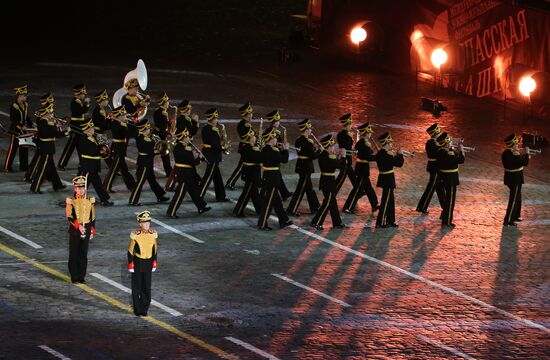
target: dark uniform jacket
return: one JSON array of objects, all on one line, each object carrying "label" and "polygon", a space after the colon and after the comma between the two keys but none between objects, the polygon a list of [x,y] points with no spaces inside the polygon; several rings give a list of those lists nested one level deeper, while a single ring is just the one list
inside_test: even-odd
[{"label": "dark uniform jacket", "polygon": [[154,134],[158,135],[162,140],[165,140],[168,132],[169,120],[168,113],[164,108],[160,108],[155,111],[154,116]]},{"label": "dark uniform jacket", "polygon": [[434,139],[431,139],[426,142],[425,149],[428,160],[427,167],[427,171],[431,173],[433,172],[437,172],[438,171],[437,160],[438,156],[438,152],[440,148]]},{"label": "dark uniform jacket", "polygon": [[380,149],[377,153],[375,157],[377,165],[379,172],[377,183],[377,187],[395,189],[396,187],[394,172],[393,171],[394,167],[401,167],[404,163],[404,159],[403,155],[395,153],[394,151],[388,151],[384,149]]},{"label": "dark uniform jacket", "polygon": [[458,170],[459,164],[464,163],[465,157],[461,152],[457,152],[443,148],[438,151],[438,166],[441,179],[443,185],[447,185],[454,186],[459,185],[459,177]]},{"label": "dark uniform jacket", "polygon": [[370,176],[370,167],[369,162],[375,161],[376,157],[373,150],[370,145],[370,144],[366,139],[362,138],[355,146],[355,150],[357,151],[356,165],[355,167],[356,175]]},{"label": "dark uniform jacket", "polygon": [[149,137],[148,137],[143,134],[139,134],[139,135],[136,139],[136,143],[138,151],[137,165],[144,166],[150,168],[154,167],[154,159],[155,151],[154,153],[155,142]]},{"label": "dark uniform jacket", "polygon": [[24,125],[28,127],[32,127],[32,121],[29,116],[28,111],[28,104],[25,103],[24,106],[20,106],[18,103],[14,102],[10,109],[10,121],[11,121],[9,129],[11,133],[15,135],[19,135],[22,133],[21,131]]},{"label": "dark uniform jacket", "polygon": [[221,162],[222,158],[222,154],[221,139],[220,128],[217,126],[213,126],[207,123],[202,129],[201,134],[203,145],[203,149],[202,151],[207,160],[212,163],[217,162]]},{"label": "dark uniform jacket", "polygon": [[199,126],[198,122],[194,121],[190,116],[185,115],[181,115],[177,117],[176,122],[176,133],[179,133],[186,129],[188,130],[190,138],[192,138],[198,132]]},{"label": "dark uniform jacket", "polygon": [[248,142],[244,142],[241,151],[241,155],[243,163],[242,172],[242,178],[246,181],[252,181],[254,184],[259,185],[261,184],[261,179],[262,153],[259,148],[259,147],[255,145]]},{"label": "dark uniform jacket", "polygon": [[[237,130],[239,137],[239,139],[242,139],[242,136],[246,135],[251,127],[251,123],[243,119],[241,119],[237,125]],[[238,148],[238,152],[241,153],[242,149],[242,148],[246,142],[242,140],[240,140]]]},{"label": "dark uniform jacket", "polygon": [[42,118],[37,118],[37,128],[38,134],[39,150],[41,154],[55,154],[55,139],[61,137],[65,136],[63,132],[58,131],[56,124],[53,120],[51,122],[46,119]]},{"label": "dark uniform jacket", "polygon": [[81,168],[84,173],[89,172],[99,172],[100,168],[100,161],[99,146],[97,141],[95,137],[82,135],[78,139],[79,143],[79,147],[81,152],[80,156],[81,158],[80,162]]},{"label": "dark uniform jacket", "polygon": [[502,162],[505,170],[504,175],[504,184],[508,186],[512,186],[522,184],[524,183],[523,166],[527,166],[529,161],[529,156],[526,154],[522,154],[518,152],[515,152],[511,149],[506,149],[502,154]]},{"label": "dark uniform jacket", "polygon": [[298,152],[298,158],[296,163],[295,172],[297,173],[301,173],[303,172],[312,174],[315,171],[313,161],[319,157],[320,152],[315,149],[314,145],[313,140],[309,139],[302,135],[295,141],[295,146],[300,149]]},{"label": "dark uniform jacket", "polygon": [[128,126],[126,122],[122,122],[118,120],[113,120],[111,126],[111,132],[113,140],[112,145],[113,151],[117,154],[122,156],[126,156],[128,131]]},{"label": "dark uniform jacket", "polygon": [[175,161],[176,176],[179,182],[190,182],[195,181],[195,172],[194,167],[200,163],[200,159],[194,157],[191,145],[185,145],[181,142],[178,142],[173,149],[173,153]]},{"label": "dark uniform jacket", "polygon": [[80,130],[80,125],[84,120],[85,114],[90,110],[87,104],[79,99],[73,98],[70,104],[71,117],[70,124],[74,130]]},{"label": "dark uniform jacket", "polygon": [[153,261],[157,260],[157,254],[158,250],[157,241],[158,233],[154,230],[149,230],[145,232],[141,230],[137,230],[131,232],[127,256],[128,258],[128,263],[134,263],[134,272],[152,272],[152,265]]},{"label": "dark uniform jacket", "polygon": [[96,132],[100,133],[104,133],[106,131],[110,129],[110,120],[107,119],[107,114],[105,110],[103,109],[98,105],[93,109],[92,114],[92,120],[94,124],[94,128]]},{"label": "dark uniform jacket", "polygon": [[[347,150],[352,150],[353,144],[353,137],[351,132],[344,129],[337,134],[337,142],[340,148],[344,148]],[[346,156],[346,160],[348,160],[348,162],[352,160],[352,156],[351,154]]]},{"label": "dark uniform jacket", "polygon": [[[136,96],[125,95],[121,102],[125,107],[126,112],[134,117],[133,125],[136,123],[135,119],[137,118],[138,112],[140,108],[140,99]],[[138,130],[136,126],[130,126],[128,129],[128,137],[133,138],[137,138],[139,134]]]},{"label": "dark uniform jacket", "polygon": [[261,152],[261,161],[263,165],[263,180],[264,184],[275,187],[279,187],[282,182],[282,176],[279,168],[281,163],[287,163],[289,155],[288,150],[281,150],[275,146],[265,145]]},{"label": "dark uniform jacket", "polygon": [[345,168],[346,164],[344,159],[337,159],[337,156],[334,154],[329,154],[329,152],[325,150],[320,155],[318,160],[321,173],[319,188],[324,191],[336,192],[336,177],[335,170]]}]

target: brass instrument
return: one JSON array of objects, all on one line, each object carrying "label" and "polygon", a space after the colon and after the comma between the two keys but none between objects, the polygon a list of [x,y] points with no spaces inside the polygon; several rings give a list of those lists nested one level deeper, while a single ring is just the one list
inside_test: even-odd
[{"label": "brass instrument", "polygon": [[170,146],[166,140],[161,140],[159,136],[155,134],[151,134],[151,138],[154,142],[154,151],[155,153],[161,155],[159,156],[164,156],[169,155],[170,151]]},{"label": "brass instrument", "polygon": [[346,150],[346,156],[350,156],[358,153],[358,151],[356,150]]},{"label": "brass instrument", "polygon": [[103,134],[95,133],[94,132],[94,136],[99,146],[99,154],[101,158],[105,159],[109,157],[110,155],[110,149],[107,136]]},{"label": "brass instrument", "polygon": [[221,132],[221,145],[222,149],[226,155],[229,155],[231,152],[231,144],[228,138],[226,130],[225,125],[221,123],[219,123],[220,128]]},{"label": "brass instrument", "polygon": [[316,143],[321,150],[323,147],[319,140],[317,138],[313,133],[312,131],[311,134],[310,134],[312,138]]},{"label": "brass instrument", "polygon": [[371,140],[375,147],[377,151],[380,151],[380,147],[376,141],[371,139],[368,140]]},{"label": "brass instrument", "polygon": [[261,148],[265,145],[263,141],[263,117],[260,118],[259,132],[256,141],[259,147]]},{"label": "brass instrument", "polygon": [[526,154],[530,155],[534,155],[541,154],[541,149],[532,149],[528,147],[524,147],[526,148],[521,148],[520,151],[522,151]]},{"label": "brass instrument", "polygon": [[193,149],[195,151],[199,154],[199,157],[203,159],[207,162],[209,162],[208,161],[200,149],[190,141],[189,140],[189,144]]},{"label": "brass instrument", "polygon": [[290,145],[288,145],[289,149],[295,150],[297,152],[301,151],[301,148],[299,147],[294,146]]},{"label": "brass instrument", "polygon": [[401,153],[402,151],[403,156],[412,158],[416,156],[416,153],[414,151],[412,152],[407,151],[401,148],[400,149]]},{"label": "brass instrument", "polygon": [[287,131],[286,127],[285,127],[281,125],[278,126],[282,129],[283,139],[283,143],[287,143]]}]

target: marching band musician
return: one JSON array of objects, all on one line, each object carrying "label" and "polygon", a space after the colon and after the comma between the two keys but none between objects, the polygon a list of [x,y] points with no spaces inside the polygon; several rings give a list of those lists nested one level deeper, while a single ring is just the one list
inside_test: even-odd
[{"label": "marching band musician", "polygon": [[239,198],[233,211],[233,215],[237,217],[245,217],[244,211],[251,198],[257,215],[259,215],[262,210],[262,205],[259,193],[259,189],[261,185],[261,166],[262,156],[260,148],[256,143],[256,137],[252,128],[247,128],[249,129],[247,133],[241,136],[241,144],[242,177],[245,182],[243,190]]},{"label": "marching band musician", "polygon": [[356,182],[356,178],[355,173],[353,167],[353,157],[351,151],[353,147],[353,136],[351,130],[352,125],[353,121],[352,116],[350,113],[343,115],[339,118],[340,124],[344,127],[337,135],[337,141],[339,148],[344,148],[350,152],[346,155],[346,168],[341,171],[338,176],[336,180],[336,186],[337,192],[340,190],[345,180],[346,176],[348,177],[353,187]]},{"label": "marching band musician", "polygon": [[173,150],[175,162],[176,180],[178,184],[173,197],[167,210],[167,216],[171,218],[178,218],[176,213],[182,202],[188,191],[200,215],[201,214],[210,210],[203,198],[200,197],[199,190],[195,177],[195,166],[200,163],[201,159],[196,151],[194,151],[190,143],[189,130],[185,129],[176,135],[176,140],[178,141]]},{"label": "marching band musician", "polygon": [[[103,135],[111,128],[111,122],[109,118],[107,113],[107,109],[109,98],[108,94],[106,90],[103,90],[95,94],[94,98],[97,102],[97,106],[92,110],[92,119],[94,126],[95,133]],[[111,166],[112,160],[111,156],[104,159],[106,163],[108,168]]]},{"label": "marching band musician", "polygon": [[360,139],[355,145],[355,150],[357,153],[355,169],[356,182],[344,205],[344,213],[353,214],[355,213],[357,203],[365,193],[367,196],[373,213],[378,210],[378,201],[377,196],[372,186],[370,179],[370,163],[376,160],[374,152],[369,141],[372,136],[373,129],[368,121],[357,128],[360,138]]},{"label": "marching band musician", "polygon": [[20,171],[26,171],[28,167],[28,149],[24,147],[19,148],[19,143],[18,136],[24,134],[24,128],[33,126],[31,118],[29,117],[28,110],[27,96],[28,92],[27,85],[25,85],[14,88],[15,94],[15,99],[10,109],[10,125],[9,130],[10,136],[10,140],[4,166],[4,172],[13,172],[12,165],[16,154],[19,149],[19,167]]},{"label": "marching band musician", "polygon": [[456,193],[456,189],[459,184],[459,165],[464,163],[465,158],[462,144],[459,144],[458,148],[458,152],[453,148],[452,139],[445,131],[438,136],[437,141],[440,148],[437,159],[439,173],[445,193],[445,198],[442,216],[442,226],[454,227],[456,225],[452,223],[455,204]]},{"label": "marching band musician", "polygon": [[312,132],[312,124],[310,120],[306,118],[298,123],[298,128],[302,135],[296,140],[295,145],[298,149],[298,158],[296,163],[295,172],[299,174],[299,180],[289,204],[287,208],[287,214],[291,216],[299,216],[298,208],[305,193],[306,195],[311,213],[314,214],[320,206],[318,199],[311,180],[311,175],[314,171],[313,161],[319,157],[320,149],[317,149],[313,141],[310,137]]},{"label": "marching band musician", "polygon": [[[124,85],[127,90],[127,94],[123,97],[121,103],[125,108],[127,113],[131,115],[134,119],[133,122],[134,124],[138,122],[138,118],[139,116],[149,104],[150,100],[150,96],[148,94],[145,98],[138,93],[139,84],[137,79],[131,79]],[[128,136],[134,138],[139,135],[139,131],[137,127],[130,127],[129,129]]]},{"label": "marching band musician", "polygon": [[226,202],[230,200],[226,197],[223,180],[219,168],[219,164],[222,160],[222,146],[221,141],[222,135],[217,121],[219,114],[215,108],[211,108],[205,112],[208,124],[202,128],[201,134],[203,145],[203,152],[208,162],[206,170],[200,185],[200,195],[203,199],[209,186],[212,181],[214,182],[216,202]]},{"label": "marching band musician", "polygon": [[149,211],[144,211],[139,213],[136,217],[140,227],[140,229],[131,232],[127,255],[128,261],[127,267],[132,276],[132,292],[133,308],[135,316],[147,316],[148,309],[151,301],[151,288],[152,272],[156,271],[158,265],[157,261],[158,245],[157,243],[158,235],[155,230],[150,230],[151,215]]},{"label": "marching band musician", "polygon": [[66,216],[69,222],[69,226],[68,230],[69,236],[69,257],[68,266],[72,283],[85,283],[85,278],[87,267],[87,255],[90,240],[94,238],[95,232],[95,197],[87,197],[87,180],[85,176],[80,175],[72,179],[74,187],[74,196],[66,198]]},{"label": "marching band musician", "polygon": [[37,123],[38,141],[40,145],[37,150],[40,156],[37,164],[37,169],[32,179],[31,192],[41,194],[41,185],[45,178],[52,182],[54,190],[59,190],[67,187],[61,181],[55,167],[53,160],[53,156],[55,153],[55,139],[66,135],[58,129],[54,119],[53,111],[53,102],[37,110]]},{"label": "marching band musician", "polygon": [[88,113],[90,105],[89,98],[86,97],[87,93],[86,87],[84,83],[81,83],[74,86],[73,89],[74,97],[70,104],[70,109],[71,113],[70,124],[71,128],[76,131],[70,132],[69,137],[58,162],[58,168],[64,171],[75,148],[80,155],[80,150],[78,147],[78,140],[80,136],[81,125],[85,122],[85,114]]},{"label": "marching band musician", "polygon": [[263,207],[258,220],[258,228],[261,230],[273,230],[268,225],[268,220],[271,214],[272,207],[274,209],[278,218],[280,229],[293,224],[289,219],[283,206],[279,192],[282,180],[282,176],[280,170],[280,164],[288,162],[289,153],[288,152],[288,143],[283,143],[281,150],[277,145],[277,134],[276,129],[272,127],[269,132],[264,131],[263,138],[265,145],[261,152],[261,158],[263,173],[261,195],[260,195]]},{"label": "marching band musician", "polygon": [[145,180],[147,180],[151,189],[155,194],[159,203],[169,200],[169,198],[165,196],[166,193],[158,183],[155,176],[154,167],[155,143],[151,138],[151,126],[147,121],[144,124],[138,127],[139,134],[136,141],[138,152],[137,164],[138,166],[136,174],[137,183],[133,190],[129,200],[129,205],[138,206],[140,205],[139,200]]},{"label": "marching band musician", "polygon": [[248,134],[248,133],[251,128],[251,122],[253,115],[253,109],[249,103],[243,105],[238,109],[241,116],[241,119],[237,125],[237,132],[240,140],[238,148],[238,153],[241,154],[239,161],[237,166],[229,178],[226,183],[226,187],[233,190],[235,187],[235,185],[242,172],[243,162],[242,149],[246,142],[242,140],[243,136]]},{"label": "marching band musician", "polygon": [[[40,156],[40,142],[37,136],[35,134],[34,141],[36,146],[35,153],[24,176],[24,181],[31,182],[36,173],[38,167],[38,163]],[[53,105],[56,101],[50,91],[49,93],[43,95],[39,98],[40,106],[41,108],[51,104]],[[35,120],[37,124],[39,117],[37,111],[35,114]]]},{"label": "marching band musician", "polygon": [[425,149],[428,160],[427,165],[427,170],[430,174],[429,181],[423,194],[417,206],[416,211],[427,215],[429,205],[435,189],[441,208],[443,209],[445,194],[444,189],[440,180],[437,162],[437,156],[439,149],[437,138],[441,131],[437,123],[435,123],[426,129],[431,138],[426,142]]},{"label": "marching band musician", "polygon": [[382,147],[377,153],[375,157],[379,173],[377,187],[382,188],[382,196],[380,202],[379,210],[376,222],[376,228],[399,227],[395,222],[395,207],[394,190],[396,187],[394,172],[394,167],[402,167],[404,163],[403,151],[400,147],[396,154],[393,150],[393,140],[389,132],[386,132],[377,138]]},{"label": "marching band musician", "polygon": [[94,135],[95,131],[93,121],[91,120],[80,125],[80,130],[81,134],[78,139],[78,147],[80,150],[80,175],[85,175],[90,183],[93,185],[95,191],[99,197],[102,206],[111,206],[115,204],[109,200],[110,196],[105,189],[99,176],[100,164],[101,159],[99,149],[99,145]]},{"label": "marching band musician", "polygon": [[335,139],[331,133],[320,140],[323,150],[319,156],[319,164],[321,175],[319,186],[323,192],[324,196],[323,202],[316,213],[311,222],[311,226],[322,231],[324,221],[329,211],[330,212],[333,226],[333,228],[345,228],[346,226],[342,221],[340,215],[336,199],[338,189],[336,185],[335,170],[339,168],[342,172],[346,165],[345,159],[346,155],[344,148],[340,148],[340,152],[337,156],[335,152]]},{"label": "marching band musician", "polygon": [[[274,110],[267,114],[266,119],[272,124],[264,130],[264,134],[270,133],[273,128],[275,131],[278,144],[279,143],[283,143],[287,140],[283,138],[283,134],[281,130],[280,120],[281,118],[280,114],[278,110]],[[294,194],[289,191],[283,179],[280,180],[279,190],[282,201],[285,201]]]},{"label": "marching band musician", "polygon": [[516,226],[516,222],[521,221],[521,187],[524,182],[523,167],[528,165],[530,157],[527,149],[527,153],[521,154],[519,150],[519,141],[515,134],[511,134],[503,141],[507,147],[504,151],[501,156],[504,169],[504,183],[510,190],[507,208],[503,224],[506,226]]},{"label": "marching band musician", "polygon": [[[165,91],[157,102],[159,107],[154,113],[154,123],[155,125],[153,133],[159,136],[160,139],[164,141],[168,138],[170,121],[168,113],[168,109],[170,105],[170,100]],[[170,161],[170,154],[163,155],[161,157],[163,165],[164,170],[167,177],[172,173],[172,167]]]}]

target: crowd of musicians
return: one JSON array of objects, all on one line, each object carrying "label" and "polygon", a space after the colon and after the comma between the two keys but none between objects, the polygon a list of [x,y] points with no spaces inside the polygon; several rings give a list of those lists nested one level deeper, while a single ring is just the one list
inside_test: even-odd
[{"label": "crowd of musicians", "polygon": [[[319,139],[312,132],[312,120],[305,119],[296,124],[300,135],[293,146],[289,146],[279,112],[275,110],[266,115],[266,128],[255,131],[252,126],[253,108],[248,102],[238,109],[242,119],[237,125],[239,162],[226,183],[222,179],[220,164],[230,145],[225,128],[218,120],[218,112],[214,107],[205,112],[206,124],[201,126],[190,102],[185,100],[177,106],[170,105],[170,99],[165,92],[154,101],[158,106],[151,123],[143,115],[151,103],[151,98],[140,93],[136,78],[125,83],[126,94],[118,107],[110,109],[108,92],[102,90],[94,96],[96,104],[93,108],[84,83],[73,86],[74,96],[70,104],[70,117],[62,120],[55,115],[55,100],[51,92],[40,97],[40,106],[32,119],[27,102],[27,85],[15,88],[15,99],[10,109],[9,143],[4,164],[4,172],[12,172],[14,159],[18,153],[20,170],[25,172],[24,179],[31,183],[30,192],[40,194],[44,180],[50,181],[55,191],[65,188],[57,171],[64,171],[75,149],[79,158],[78,175],[84,175],[97,194],[101,206],[113,206],[110,194],[119,175],[130,194],[128,205],[140,205],[140,196],[146,180],[160,203],[170,201],[166,215],[175,219],[184,197],[188,192],[200,215],[210,209],[204,196],[213,181],[216,202],[228,202],[224,188],[234,189],[239,178],[245,183],[233,212],[234,217],[243,217],[250,200],[258,217],[258,229],[271,230],[269,219],[273,209],[281,228],[292,225],[290,218],[300,216],[298,210],[305,194],[312,218],[311,226],[321,230],[329,212],[335,228],[344,228],[337,202],[338,193],[347,178],[352,188],[342,208],[343,213],[354,214],[362,197],[366,195],[373,214],[377,212],[376,228],[396,227],[394,193],[396,186],[395,169],[403,166],[405,157],[415,155],[394,147],[392,135],[388,131],[373,139],[373,126],[367,122],[354,128],[352,114],[346,114],[338,118],[342,128],[335,138],[331,133]],[[464,163],[467,149],[434,123],[426,130],[430,137],[426,144],[428,183],[415,211],[427,215],[432,196],[436,193],[441,209],[441,226],[454,227],[453,218],[459,175],[459,165]],[[523,168],[529,163],[530,149],[520,150],[517,137],[513,134],[504,140],[506,147],[502,155],[505,185],[509,187],[510,195],[503,225],[514,226],[521,220],[521,189],[523,182]],[[290,147],[298,153],[295,170],[300,177],[294,192],[288,190],[281,172],[281,166],[288,162]],[[135,138],[137,149],[137,170],[134,177],[127,166],[127,148],[130,138]],[[21,137],[27,137],[29,128],[34,136],[36,151],[29,164],[28,147],[19,145]],[[159,155],[168,180],[163,188],[155,176],[154,157]],[[372,162],[379,168],[376,184],[383,191],[379,200],[369,174]],[[320,170],[319,187],[323,195],[321,203],[312,183],[316,160]],[[68,137],[65,147],[55,164],[56,138]],[[196,169],[201,162],[206,162],[206,171],[201,175]],[[108,170],[100,177],[103,160]],[[112,140],[109,148],[106,140],[108,131]],[[177,111],[173,117],[169,114],[172,107]],[[200,137],[200,147],[193,142]],[[282,203],[290,199],[286,209]],[[159,144],[168,145],[169,152]],[[173,191],[171,199],[166,194]]]}]

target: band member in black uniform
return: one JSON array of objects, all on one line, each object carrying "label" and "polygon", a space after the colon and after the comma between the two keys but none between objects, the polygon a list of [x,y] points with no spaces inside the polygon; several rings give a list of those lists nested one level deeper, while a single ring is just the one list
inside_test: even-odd
[{"label": "band member in black uniform", "polygon": [[453,146],[451,137],[445,132],[438,136],[437,141],[441,149],[437,153],[437,158],[439,173],[445,193],[445,198],[442,217],[442,226],[448,226],[453,227],[456,225],[452,223],[455,204],[456,193],[456,189],[459,184],[459,171],[458,173],[459,164],[464,164],[465,158],[462,144],[459,144],[457,149]]},{"label": "band member in black uniform", "polygon": [[[33,140],[36,146],[35,153],[24,176],[24,180],[28,182],[32,182],[32,180],[36,173],[38,168],[38,163],[40,156],[40,142],[36,134]],[[39,100],[41,108],[46,107],[51,104],[54,106],[55,100],[53,96],[50,92],[41,96]],[[38,122],[39,116],[38,117],[38,110],[35,114],[35,121]]]},{"label": "band member in black uniform", "polygon": [[90,106],[90,99],[86,97],[87,91],[84,83],[73,86],[74,97],[70,104],[71,117],[70,120],[70,125],[73,130],[69,135],[69,137],[58,162],[58,168],[63,171],[67,165],[72,154],[75,148],[80,155],[80,150],[78,147],[80,132],[81,125],[86,122],[85,119],[85,114],[88,113]]},{"label": "band member in black uniform", "polygon": [[298,128],[302,135],[296,140],[295,144],[298,154],[298,158],[296,163],[295,172],[299,174],[299,181],[293,194],[287,209],[287,214],[291,216],[299,216],[298,209],[304,195],[306,194],[311,214],[316,212],[320,206],[318,199],[311,180],[311,175],[314,171],[313,160],[317,159],[320,153],[320,149],[317,149],[314,141],[310,138],[312,131],[312,122],[308,119],[298,122]]},{"label": "band member in black uniform", "polygon": [[[133,125],[138,125],[139,120],[138,119],[141,114],[146,110],[151,100],[149,95],[144,96],[138,92],[139,83],[137,79],[130,79],[125,85],[127,90],[127,94],[122,98],[121,103],[125,108],[127,113],[130,114],[133,119],[129,123]],[[130,126],[128,129],[128,138],[135,138],[139,135],[139,131],[137,126]]]},{"label": "band member in black uniform", "polygon": [[349,151],[346,157],[346,168],[340,172],[336,180],[337,184],[336,187],[338,192],[341,188],[347,175],[353,187],[356,182],[356,176],[353,167],[353,157],[351,151],[353,148],[353,142],[354,144],[353,136],[351,130],[352,124],[353,122],[352,115],[348,113],[340,117],[339,120],[343,128],[337,135],[337,141],[339,148],[343,148]]},{"label": "band member in black uniform", "polygon": [[[171,122],[169,118],[168,111],[170,104],[168,95],[164,92],[160,99],[156,102],[160,107],[155,111],[154,116],[154,132],[161,140],[165,141],[170,133],[169,129]],[[165,154],[161,155],[163,167],[167,177],[169,176],[172,171],[172,167],[170,161],[170,154],[163,155]]]},{"label": "band member in black uniform", "polygon": [[10,136],[10,140],[6,157],[4,164],[4,172],[13,172],[12,165],[16,154],[19,149],[19,169],[22,171],[26,171],[28,167],[28,149],[24,147],[19,148],[19,141],[17,136],[22,135],[25,127],[32,127],[32,121],[29,116],[28,111],[27,95],[28,91],[26,85],[14,88],[15,94],[15,100],[10,108],[10,125],[9,130]]},{"label": "band member in black uniform", "polygon": [[40,144],[38,151],[40,155],[36,172],[32,180],[31,188],[31,192],[36,193],[43,193],[40,189],[44,179],[48,179],[52,183],[54,190],[59,190],[67,187],[61,181],[54,165],[53,158],[55,151],[55,139],[66,135],[58,129],[55,122],[53,112],[53,104],[49,104],[37,111],[37,124],[38,140]]},{"label": "band member in black uniform", "polygon": [[441,208],[443,209],[445,194],[444,189],[439,174],[437,163],[437,154],[439,150],[437,139],[441,131],[437,123],[434,123],[426,130],[431,137],[426,143],[425,148],[428,161],[427,166],[427,170],[430,174],[429,181],[423,194],[417,206],[416,211],[427,215],[429,205],[435,189]]},{"label": "band member in black uniform", "polygon": [[261,158],[263,173],[262,186],[260,198],[263,206],[258,221],[258,228],[262,230],[273,230],[267,223],[271,214],[273,208],[278,218],[280,229],[292,224],[287,215],[283,206],[278,190],[282,181],[282,176],[280,170],[280,164],[288,162],[289,153],[288,152],[288,143],[283,143],[281,150],[277,145],[277,133],[275,128],[271,128],[269,132],[264,131],[263,139],[265,144],[261,152]]},{"label": "band member in black uniform", "polygon": [[78,147],[80,150],[80,175],[86,176],[89,184],[91,183],[100,199],[102,206],[112,206],[113,202],[109,201],[110,197],[103,185],[99,176],[100,162],[101,161],[99,145],[94,135],[95,133],[93,122],[91,120],[86,123],[82,124],[80,132],[84,135],[80,135],[78,139]]},{"label": "band member in black uniform", "polygon": [[333,228],[344,228],[347,226],[342,223],[336,199],[337,193],[335,170],[339,168],[342,172],[346,165],[345,158],[345,149],[341,147],[338,156],[335,152],[335,138],[330,134],[319,140],[324,149],[319,156],[319,163],[321,174],[319,187],[323,191],[324,197],[323,202],[311,221],[311,225],[317,229],[322,230],[326,216],[330,212],[333,225]]},{"label": "band member in black uniform", "polygon": [[135,188],[136,182],[132,174],[129,172],[126,160],[128,137],[128,115],[123,105],[114,109],[112,113],[111,128],[112,138],[113,136],[111,147],[111,156],[112,160],[111,165],[105,178],[103,183],[106,190],[110,192],[114,192],[112,189],[113,184],[117,171],[120,171],[124,182],[128,190],[131,191]]},{"label": "band member in black uniform", "polygon": [[[286,135],[286,129],[280,125],[280,121],[281,117],[278,110],[274,110],[267,114],[266,119],[272,124],[264,130],[264,134],[270,133],[272,129],[275,129],[276,137],[278,143],[286,143],[288,139],[285,139]],[[281,179],[279,188],[279,192],[283,202],[285,201],[294,194],[289,191],[283,179]]]},{"label": "band member in black uniform", "polygon": [[[111,121],[107,112],[107,109],[109,98],[107,91],[103,90],[95,94],[94,98],[96,99],[97,105],[92,111],[92,120],[94,125],[95,135],[106,136],[106,132],[110,130],[111,126]],[[106,164],[108,168],[112,165],[112,157],[110,156],[104,159]]]},{"label": "band member in black uniform", "polygon": [[373,130],[371,125],[368,122],[356,128],[361,139],[355,144],[356,158],[355,172],[356,182],[345,203],[343,211],[349,214],[354,214],[355,212],[357,203],[365,193],[366,194],[372,209],[372,214],[378,210],[378,201],[377,196],[372,186],[370,179],[370,162],[374,162],[376,160],[375,155],[370,143]]},{"label": "band member in black uniform", "polygon": [[86,176],[78,176],[73,178],[74,192],[74,196],[66,198],[66,216],[69,222],[69,257],[68,266],[71,279],[73,283],[85,283],[85,278],[87,267],[87,255],[90,240],[94,238],[95,232],[95,198],[87,196],[86,186],[87,186]]},{"label": "band member in black uniform", "polygon": [[519,150],[519,141],[515,134],[510,134],[504,141],[507,147],[502,154],[502,161],[504,169],[504,184],[510,189],[508,204],[504,221],[504,226],[516,226],[516,222],[521,221],[521,189],[524,182],[523,168],[528,165],[530,157],[529,153],[529,148],[526,148],[526,153],[522,154]]},{"label": "band member in black uniform", "polygon": [[245,185],[241,194],[233,211],[233,215],[237,217],[245,217],[244,211],[251,198],[257,215],[259,215],[262,209],[262,205],[259,193],[259,189],[261,185],[261,165],[262,157],[260,148],[256,143],[256,137],[252,128],[249,128],[248,132],[240,137],[241,141],[240,145],[241,149],[242,171],[242,177],[245,182]]},{"label": "band member in black uniform", "polygon": [[194,150],[190,143],[189,132],[185,129],[180,133],[176,134],[177,143],[173,150],[175,162],[176,178],[177,186],[173,197],[167,210],[167,216],[171,218],[178,218],[176,213],[182,202],[188,191],[200,215],[210,209],[202,197],[200,197],[199,188],[195,180],[195,166],[201,162],[200,154]]},{"label": "band member in black uniform", "polygon": [[138,151],[138,155],[137,164],[138,166],[136,174],[137,183],[131,194],[129,201],[129,205],[140,206],[139,200],[145,180],[147,180],[151,189],[155,194],[157,198],[157,202],[164,202],[170,199],[164,195],[167,194],[158,183],[155,176],[154,167],[155,143],[151,138],[151,125],[147,122],[142,125],[138,128],[139,134],[136,139],[136,143]]},{"label": "band member in black uniform", "polygon": [[151,300],[151,288],[152,272],[156,271],[158,264],[157,260],[158,246],[157,241],[158,235],[155,230],[150,230],[151,215],[149,211],[142,211],[137,216],[137,220],[140,226],[140,230],[131,231],[127,255],[128,259],[128,271],[132,273],[132,295],[134,314],[137,316],[147,316],[147,314]]},{"label": "band member in black uniform", "polygon": [[404,163],[403,151],[400,147],[396,154],[393,150],[393,140],[390,133],[387,132],[378,137],[378,139],[382,147],[377,153],[375,157],[379,173],[377,187],[382,188],[382,195],[379,208],[379,211],[376,222],[376,228],[399,227],[395,222],[395,207],[394,190],[396,187],[394,172],[394,167],[402,167]]},{"label": "band member in black uniform", "polygon": [[212,181],[214,182],[216,201],[221,202],[230,201],[226,197],[223,180],[219,168],[219,164],[222,160],[222,150],[223,152],[221,141],[222,134],[217,122],[218,114],[217,110],[214,107],[204,112],[208,121],[207,125],[203,127],[201,133],[203,145],[203,152],[208,162],[205,173],[200,184],[200,195],[203,199],[209,186]]},{"label": "band member in black uniform", "polygon": [[242,149],[246,142],[242,140],[244,135],[248,134],[248,133],[251,128],[251,122],[253,115],[253,110],[249,102],[243,105],[238,109],[242,118],[237,125],[237,132],[240,140],[238,148],[238,153],[241,154],[239,161],[237,166],[229,178],[226,183],[226,187],[230,189],[234,189],[236,183],[242,172],[243,162]]}]

